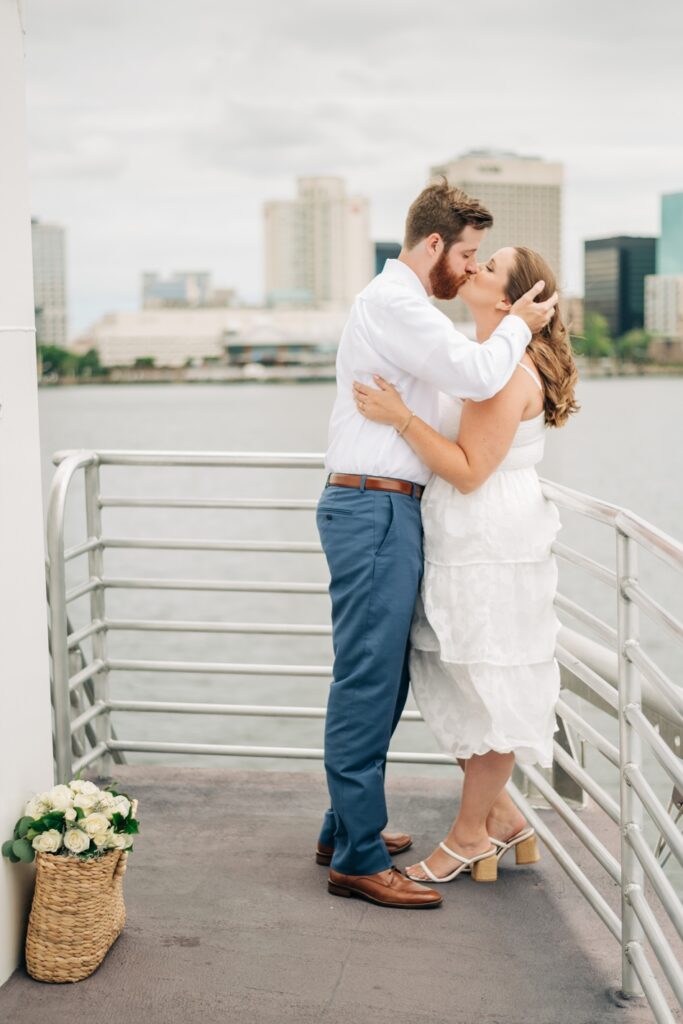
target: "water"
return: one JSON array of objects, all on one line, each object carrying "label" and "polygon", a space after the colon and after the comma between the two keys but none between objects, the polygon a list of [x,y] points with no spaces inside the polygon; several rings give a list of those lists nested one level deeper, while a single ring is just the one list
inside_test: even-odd
[{"label": "water", "polygon": [[[53,475],[52,452],[68,448],[321,452],[335,388],[331,384],[247,385],[98,386],[46,389],[39,393],[44,495]],[[563,430],[549,432],[542,476],[632,509],[674,536],[681,538],[683,378],[586,380],[578,389],[582,410]],[[327,597],[114,590],[107,593],[107,614],[114,618],[201,619],[224,621],[329,622]],[[181,469],[103,468],[102,492],[111,495],[318,497],[324,477],[320,471]],[[329,639],[128,632],[109,634],[111,657],[323,665],[331,663]],[[105,536],[317,539],[313,515],[307,512],[132,510],[106,509],[102,520]],[[147,672],[112,674],[112,695],[120,698],[320,706],[325,703],[325,680]],[[112,717],[119,737],[196,742],[321,747],[322,722],[311,720],[122,713]],[[216,578],[326,580],[326,571],[320,556],[190,552],[106,551],[106,574]],[[607,529],[566,514],[561,539],[613,567],[615,542]],[[614,593],[583,574],[561,567],[561,587],[569,595],[615,625]],[[642,560],[641,578],[660,601],[682,616],[680,586],[673,573],[649,557]],[[652,653],[675,680],[680,678],[679,651],[645,623],[643,633]],[[316,762],[182,757],[182,763],[278,768],[320,768]],[[434,741],[422,725],[403,724],[395,736],[396,749],[435,751]],[[67,546],[85,538],[81,480],[73,487],[66,536]],[[596,757],[589,762],[604,785],[616,795],[614,770]],[[128,760],[177,763],[180,755],[132,754]],[[87,620],[87,598],[69,608],[76,628]],[[87,575],[84,559],[69,566],[69,585],[79,582]],[[442,773],[445,768],[394,767],[393,771]],[[671,793],[663,778],[657,788],[663,799]],[[602,729],[613,732],[614,724],[599,717]],[[582,710],[595,721],[593,708]]]}]

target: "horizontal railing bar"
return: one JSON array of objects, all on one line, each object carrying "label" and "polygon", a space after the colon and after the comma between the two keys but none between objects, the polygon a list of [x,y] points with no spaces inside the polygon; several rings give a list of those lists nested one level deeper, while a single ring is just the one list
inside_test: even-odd
[{"label": "horizontal railing bar", "polygon": [[607,525],[613,526],[620,511],[619,507],[605,502],[580,492],[555,483],[541,477],[541,484],[544,495],[564,509],[580,513]]},{"label": "horizontal railing bar", "polygon": [[[112,700],[106,702],[108,708],[113,711],[155,712],[199,714],[216,714],[230,716],[269,717],[324,719],[327,711],[324,707],[309,707],[254,705],[240,705],[201,703],[126,700]],[[400,721],[422,721],[422,715],[417,711],[404,711]]]},{"label": "horizontal railing bar", "polygon": [[625,839],[634,851],[662,904],[664,909],[679,935],[683,940],[683,906],[680,899],[648,844],[640,828],[631,823],[624,830]]},{"label": "horizontal railing bar", "polygon": [[67,591],[65,597],[65,602],[69,603],[95,590],[102,585],[102,581],[98,578],[91,578],[91,579]]},{"label": "horizontal railing bar", "polygon": [[661,696],[683,717],[683,689],[670,680],[645,652],[637,641],[631,640],[624,645],[624,653],[627,659],[631,661],[651,684],[656,687]]},{"label": "horizontal railing bar", "polygon": [[558,644],[556,650],[556,656],[558,661],[592,690],[607,704],[616,711],[618,710],[618,697],[616,689],[574,655]]},{"label": "horizontal railing bar", "polygon": [[235,663],[224,663],[142,660],[107,659],[106,666],[113,671],[136,671],[242,675],[332,678],[332,666]]},{"label": "horizontal railing bar", "polygon": [[625,953],[627,958],[635,970],[650,1008],[654,1015],[656,1024],[676,1024],[675,1019],[662,992],[661,988],[646,957],[645,953],[641,944],[636,942],[626,944]]},{"label": "horizontal railing bar", "polygon": [[69,649],[76,647],[84,640],[105,628],[105,624],[101,620],[97,619],[80,629],[75,631],[67,636],[67,644]]},{"label": "horizontal railing bar", "polygon": [[623,770],[624,776],[636,792],[644,807],[666,841],[677,860],[683,866],[683,837],[647,781],[639,767],[633,764],[626,764]]},{"label": "horizontal railing bar", "polygon": [[81,670],[69,679],[69,690],[72,692],[84,683],[92,678],[107,667],[107,663],[101,659],[95,659]]},{"label": "horizontal railing bar", "polygon": [[620,815],[619,806],[613,798],[609,796],[584,768],[582,768],[555,740],[554,745],[554,756],[556,761],[579,786],[584,789],[615,824],[619,825]]},{"label": "horizontal railing bar", "polygon": [[555,599],[555,606],[590,628],[606,643],[614,649],[617,644],[617,631],[592,613],[561,593],[557,593]]},{"label": "horizontal railing bar", "polygon": [[213,540],[200,540],[176,538],[119,538],[112,537],[101,539],[103,548],[133,550],[222,551],[277,553],[305,553],[316,554],[322,552],[322,545],[318,542],[292,541],[257,541],[237,540],[233,541]]},{"label": "horizontal railing bar", "polygon": [[156,620],[114,620],[106,619],[104,624],[107,630],[116,631],[138,631],[181,632],[274,635],[331,636],[332,629],[329,625],[232,622]]},{"label": "horizontal railing bar", "polygon": [[615,525],[621,531],[634,539],[649,552],[662,560],[679,572],[683,570],[683,544],[628,510],[621,509]]},{"label": "horizontal railing bar", "polygon": [[99,701],[92,705],[85,711],[71,721],[70,729],[72,734],[84,726],[93,719],[108,711],[108,705],[103,701]]},{"label": "horizontal railing bar", "polygon": [[683,624],[668,612],[654,599],[642,589],[639,584],[627,581],[623,581],[622,586],[622,593],[635,604],[655,622],[664,627],[673,638],[679,642],[683,642]]},{"label": "horizontal railing bar", "polygon": [[[324,469],[324,456],[316,453],[295,453],[227,452],[107,450],[97,450],[92,452],[100,465],[178,467],[204,466],[211,467],[298,468]],[[52,457],[56,465],[73,452],[59,451]]]},{"label": "horizontal railing bar", "polygon": [[71,772],[73,778],[80,770],[107,753],[108,745],[106,742],[102,741],[80,758],[72,763]]},{"label": "horizontal railing bar", "polygon": [[100,546],[101,542],[100,538],[90,538],[90,539],[80,544],[65,550],[64,555],[64,563],[90,551],[94,550]]},{"label": "horizontal railing bar", "polygon": [[616,588],[617,582],[617,577],[615,572],[587,556],[560,542],[556,541],[552,546],[552,550],[555,555],[570,563],[586,570],[594,577],[612,587]]},{"label": "horizontal railing bar", "polygon": [[534,828],[545,845],[597,914],[617,941],[621,943],[621,923],[618,917],[585,874],[578,866],[532,806],[515,785],[509,782],[507,788],[514,802]]},{"label": "horizontal railing bar", "polygon": [[646,717],[641,708],[635,705],[627,705],[624,711],[624,716],[628,722],[648,745],[654,756],[667,773],[676,787],[683,793],[683,762],[677,757],[663,740],[654,727]]},{"label": "horizontal railing bar", "polygon": [[236,581],[185,579],[104,577],[101,581],[101,585],[109,589],[148,589],[204,591],[242,592],[299,594],[328,594],[328,587],[327,583],[304,583],[271,581]]},{"label": "horizontal railing bar", "polygon": [[621,885],[621,869],[617,860],[604,846],[575,812],[568,805],[542,774],[530,765],[519,764],[518,767],[554,809],[615,882]]},{"label": "horizontal railing bar", "polygon": [[280,499],[276,498],[218,499],[142,498],[102,496],[99,499],[99,507],[138,508],[210,509],[271,510],[283,511],[292,510],[311,510],[316,508],[319,499]]},{"label": "horizontal railing bar", "polygon": [[[117,750],[133,752],[179,753],[236,756],[246,756],[297,759],[307,759],[322,760],[324,752],[319,748],[260,747],[213,744],[202,744],[123,740],[109,740],[107,747],[112,751]],[[443,754],[435,754],[404,752],[395,751],[388,754],[387,760],[391,762],[442,765],[453,765],[454,761],[450,756]]]},{"label": "horizontal railing bar", "polygon": [[659,964],[681,1006],[683,1007],[683,972],[674,954],[641,889],[638,885],[626,886],[626,899],[632,908],[641,925]]},{"label": "horizontal railing bar", "polygon": [[592,726],[574,709],[563,700],[559,699],[556,705],[556,712],[563,720],[571,725],[582,737],[590,743],[617,768],[620,766],[619,752],[616,746],[609,741]]}]

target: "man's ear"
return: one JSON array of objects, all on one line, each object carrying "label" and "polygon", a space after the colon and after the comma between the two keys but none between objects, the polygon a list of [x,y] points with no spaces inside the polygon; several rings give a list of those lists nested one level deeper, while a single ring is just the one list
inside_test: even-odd
[{"label": "man's ear", "polygon": [[438,256],[443,248],[443,240],[439,233],[434,232],[425,238],[425,243],[428,253],[432,256]]},{"label": "man's ear", "polygon": [[497,302],[495,306],[496,310],[502,311],[507,313],[511,309],[512,303],[506,299],[502,299]]}]

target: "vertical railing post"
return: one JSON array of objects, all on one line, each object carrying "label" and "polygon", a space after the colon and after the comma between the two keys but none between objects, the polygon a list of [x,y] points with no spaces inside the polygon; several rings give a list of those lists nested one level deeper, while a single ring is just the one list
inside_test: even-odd
[{"label": "vertical railing post", "polygon": [[[89,539],[102,539],[100,496],[100,473],[99,460],[95,461],[85,469],[85,491],[87,535]],[[103,586],[97,586],[90,594],[91,623],[97,621],[105,623],[105,594]],[[105,667],[99,671],[93,679],[95,701],[109,701],[109,670]],[[111,738],[111,721],[109,709],[94,720],[97,743],[108,742]],[[88,552],[89,576],[99,579],[103,578],[103,550],[101,545]],[[102,628],[92,636],[93,658],[107,662],[107,640],[106,629]],[[101,774],[108,777],[111,773],[112,765],[111,753],[107,752],[98,759]]]},{"label": "vertical railing post", "polygon": [[643,889],[644,876],[642,866],[627,839],[629,831],[642,829],[643,810],[639,798],[628,781],[627,772],[630,765],[639,768],[641,760],[641,744],[639,736],[627,720],[625,712],[628,707],[641,704],[641,685],[638,671],[628,657],[628,645],[638,641],[638,609],[624,591],[625,583],[637,581],[637,550],[635,541],[617,527],[617,577],[618,629],[620,793],[620,834],[622,881],[622,993],[628,997],[642,995],[642,989],[631,961],[630,952],[634,945],[643,943],[643,930],[630,904],[630,893],[636,889]]}]

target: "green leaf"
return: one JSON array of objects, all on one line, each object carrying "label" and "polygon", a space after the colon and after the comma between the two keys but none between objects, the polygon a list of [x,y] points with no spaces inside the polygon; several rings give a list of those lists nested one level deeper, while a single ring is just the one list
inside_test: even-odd
[{"label": "green leaf", "polygon": [[25,838],[29,841],[30,841],[38,834],[34,828],[29,828],[27,832],[26,833]]},{"label": "green leaf", "polygon": [[13,852],[10,852],[9,857],[10,862],[15,863],[19,862],[20,858],[16,856]]},{"label": "green leaf", "polygon": [[18,859],[27,863],[33,861],[35,854],[31,844],[25,838],[21,838],[13,842],[12,851]]},{"label": "green leaf", "polygon": [[78,821],[85,817],[85,812],[80,806],[76,806],[75,808],[76,812],[76,821]]},{"label": "green leaf", "polygon": [[2,857],[9,857],[11,853],[14,840],[11,839],[6,841],[2,845]]},{"label": "green leaf", "polygon": [[125,825],[124,832],[128,834],[137,834],[139,831],[139,824],[138,820],[131,817],[126,820]]},{"label": "green leaf", "polygon": [[112,816],[112,824],[117,832],[121,830],[126,820],[119,812],[115,812]]},{"label": "green leaf", "polygon": [[33,821],[33,818],[29,816],[23,816],[18,822],[16,827],[18,834],[17,838],[23,838],[26,834]]}]

